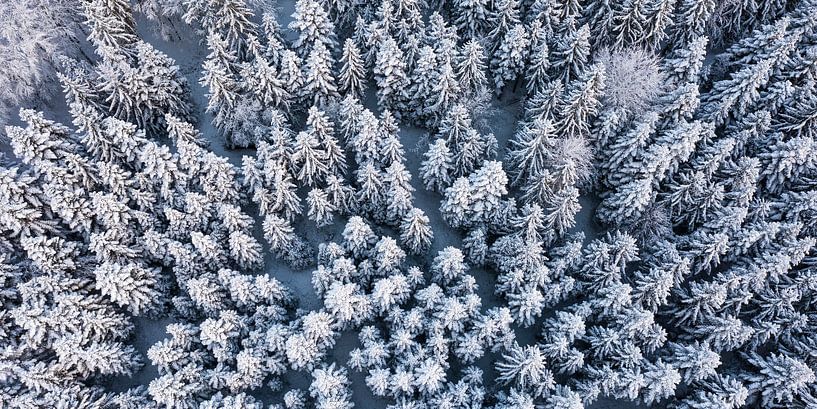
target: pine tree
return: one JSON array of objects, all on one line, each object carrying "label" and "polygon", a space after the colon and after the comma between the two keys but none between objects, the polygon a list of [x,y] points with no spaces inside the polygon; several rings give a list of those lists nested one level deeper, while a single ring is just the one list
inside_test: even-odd
[{"label": "pine tree", "polygon": [[463,240],[463,249],[470,264],[479,267],[483,266],[485,263],[488,251],[487,236],[487,229],[484,227],[480,227],[469,232],[467,236]]},{"label": "pine tree", "polygon": [[425,118],[429,114],[433,113],[430,108],[430,101],[432,98],[434,83],[438,67],[437,55],[433,47],[429,46],[423,46],[418,51],[415,65],[411,73],[411,84],[408,91],[410,107],[414,110],[413,115],[419,119]]},{"label": "pine tree", "polygon": [[385,221],[391,224],[399,224],[402,219],[413,206],[412,201],[412,193],[414,189],[410,184],[410,174],[401,162],[393,162],[386,170],[384,177],[384,181],[388,188],[387,196],[389,199],[386,205],[386,210]]},{"label": "pine tree", "polygon": [[562,107],[559,113],[561,118],[556,128],[561,134],[571,137],[588,137],[591,118],[597,114],[600,103],[599,98],[603,91],[605,80],[602,67],[597,64],[584,71],[576,82],[571,82],[567,88]]},{"label": "pine tree", "polygon": [[138,316],[157,307],[159,294],[158,288],[159,270],[154,268],[147,268],[133,263],[123,264],[107,262],[98,266],[94,271],[96,286],[102,294],[108,297],[114,302],[127,308],[133,315]]},{"label": "pine tree", "polygon": [[332,69],[334,62],[329,52],[323,43],[317,43],[312,49],[306,61],[304,68],[305,86],[304,91],[307,96],[312,95],[312,103],[319,106],[326,106],[330,101],[338,96],[335,79],[332,73]]},{"label": "pine tree", "polygon": [[525,63],[528,57],[530,41],[527,31],[524,26],[520,24],[516,24],[511,28],[504,35],[491,62],[496,92],[500,94],[504,86],[509,83],[513,83],[519,76],[524,73]]},{"label": "pine tree", "polygon": [[454,175],[466,175],[471,174],[482,161],[488,159],[495,148],[496,140],[493,134],[481,135],[475,129],[469,128],[461,138],[459,144],[455,146],[454,161]]},{"label": "pine tree", "polygon": [[669,36],[668,32],[673,24],[673,15],[676,6],[676,2],[667,0],[649,0],[645,7],[647,13],[644,25],[644,31],[646,35],[640,42],[654,50],[658,50]]},{"label": "pine tree", "polygon": [[425,214],[422,209],[416,208],[412,208],[403,219],[400,226],[401,235],[400,238],[402,243],[407,247],[409,252],[413,254],[422,254],[429,248],[433,239],[433,232],[429,223],[429,219]]},{"label": "pine tree", "polygon": [[337,139],[335,138],[333,124],[326,115],[315,107],[311,107],[308,113],[307,124],[309,128],[309,132],[317,135],[321,148],[325,154],[326,162],[329,172],[338,175],[344,175],[347,169],[345,153]]},{"label": "pine tree", "polygon": [[533,176],[538,174],[546,168],[548,157],[555,144],[555,129],[549,120],[543,119],[535,119],[531,125],[524,125],[522,129],[516,132],[510,142],[506,159],[514,176],[513,183],[518,184],[525,182]]},{"label": "pine tree", "polygon": [[379,163],[387,168],[395,163],[401,163],[405,162],[404,151],[399,135],[400,131],[397,120],[392,114],[390,110],[384,110],[381,114],[378,132],[380,140],[379,149]]},{"label": "pine tree", "polygon": [[287,89],[284,88],[284,83],[278,76],[278,72],[273,64],[264,57],[259,54],[251,64],[244,64],[241,69],[242,88],[247,92],[251,92],[259,101],[266,106],[288,110],[292,96]]},{"label": "pine tree", "polygon": [[289,222],[285,219],[274,214],[270,214],[265,217],[263,224],[263,228],[264,236],[270,247],[273,252],[285,252],[290,248],[295,240],[294,230]]},{"label": "pine tree", "polygon": [[132,55],[132,47],[139,40],[136,31],[136,25],[132,15],[130,4],[126,1],[119,0],[113,1],[104,1],[95,0],[83,2],[83,11],[91,28],[89,38],[96,48],[97,53],[105,59],[115,59],[117,54]]},{"label": "pine tree", "polygon": [[495,50],[503,42],[506,35],[515,26],[521,23],[519,13],[520,5],[518,1],[514,0],[501,0],[493,4],[488,17],[488,21],[490,29],[488,37],[493,45],[490,49]]},{"label": "pine tree", "polygon": [[302,59],[293,51],[288,49],[281,52],[280,73],[280,77],[284,84],[284,88],[292,93],[294,97],[302,98],[304,93],[303,91],[305,79],[301,68],[303,64]]},{"label": "pine tree", "polygon": [[695,342],[693,344],[685,345],[674,343],[670,343],[669,345],[672,352],[672,356],[669,362],[679,369],[685,383],[689,384],[693,382],[701,381],[716,375],[716,370],[721,362],[719,354],[709,349],[708,345]]},{"label": "pine tree", "polygon": [[548,72],[550,63],[549,58],[549,50],[546,38],[541,35],[538,37],[534,37],[532,42],[530,63],[525,74],[526,84],[528,95],[532,95],[545,88],[549,80]]},{"label": "pine tree", "polygon": [[366,89],[366,68],[361,57],[359,49],[352,39],[348,39],[344,42],[342,54],[340,61],[341,66],[338,74],[339,90],[342,94],[350,95],[361,99]]},{"label": "pine tree", "polygon": [[296,193],[297,186],[293,183],[291,174],[283,165],[279,164],[270,169],[272,174],[268,181],[273,188],[272,192],[266,192],[266,189],[260,192],[256,192],[255,197],[252,199],[260,204],[262,216],[271,213],[278,213],[286,219],[292,221],[301,211],[300,200]]},{"label": "pine tree", "polygon": [[263,267],[263,256],[261,255],[262,247],[253,237],[241,232],[234,232],[229,235],[229,249],[231,258],[242,268],[247,269],[256,269]]},{"label": "pine tree", "polygon": [[472,188],[468,178],[460,177],[454,181],[452,185],[445,190],[444,199],[441,204],[440,211],[443,217],[450,226],[455,227],[466,227],[472,220],[470,213],[473,201],[471,197],[472,193]]},{"label": "pine tree", "polygon": [[614,14],[611,34],[614,39],[611,44],[615,48],[622,48],[639,45],[647,36],[646,28],[647,22],[647,12],[648,0],[625,0],[618,7],[614,9]]},{"label": "pine tree", "polygon": [[546,395],[547,391],[554,388],[555,384],[552,373],[548,370],[545,357],[538,345],[530,345],[522,347],[515,343],[502,357],[501,361],[497,362],[496,367],[498,374],[497,380],[506,384],[512,383],[523,390],[533,390],[537,396]]},{"label": "pine tree", "polygon": [[386,200],[386,185],[383,179],[383,173],[373,162],[369,161],[362,165],[357,172],[357,177],[358,189],[356,193],[356,200],[360,205],[360,209],[365,211],[370,215],[380,220],[385,217],[384,207],[387,205]]},{"label": "pine tree", "polygon": [[[592,2],[588,4],[579,20],[583,23],[588,25],[590,32],[590,38],[594,48],[599,49],[609,45],[610,35],[612,28],[614,15],[613,10],[616,2],[609,0],[602,0]],[[576,24],[571,21],[568,22],[571,24]]]},{"label": "pine tree", "polygon": [[463,45],[456,63],[455,71],[458,79],[460,88],[464,95],[476,95],[479,91],[488,87],[486,60],[485,51],[482,45],[477,40],[470,40]]},{"label": "pine tree", "polygon": [[575,220],[575,216],[581,209],[579,202],[579,190],[573,187],[569,187],[557,191],[549,198],[545,204],[545,218],[548,231],[552,231],[554,237],[559,237],[565,233],[576,224]]},{"label": "pine tree", "polygon": [[488,24],[488,2],[484,0],[459,0],[454,8],[455,12],[455,23],[465,39],[471,39],[475,38],[483,33]]},{"label": "pine tree", "polygon": [[315,222],[320,227],[326,226],[331,224],[334,218],[333,213],[335,209],[334,205],[330,202],[326,193],[323,189],[315,188],[307,194],[308,217]]},{"label": "pine tree", "polygon": [[743,406],[746,402],[749,393],[747,389],[739,380],[725,376],[718,375],[706,382],[700,382],[697,390],[690,394],[678,404],[679,409],[706,408],[714,408],[735,409]]},{"label": "pine tree", "polygon": [[406,72],[406,66],[404,61],[402,52],[393,38],[389,37],[380,42],[377,50],[374,68],[374,73],[378,88],[378,102],[382,107],[395,110],[402,106],[401,102],[404,98],[405,88],[408,83]]},{"label": "pine tree", "polygon": [[551,54],[551,60],[550,65],[553,76],[561,78],[564,83],[569,83],[575,79],[579,78],[581,74],[585,72],[585,68],[588,63],[590,55],[590,28],[586,25],[584,25],[577,30],[571,26],[569,31],[557,40]]},{"label": "pine tree", "polygon": [[354,201],[355,192],[353,187],[348,184],[336,175],[329,175],[326,180],[326,191],[332,204],[338,211],[342,215],[350,215],[355,211],[356,205]]},{"label": "pine tree", "polygon": [[642,400],[649,405],[674,395],[677,384],[680,383],[681,377],[680,373],[669,364],[659,360],[655,363],[648,363],[644,369],[643,378],[644,376],[644,386],[641,392]]},{"label": "pine tree", "polygon": [[289,25],[290,29],[298,33],[298,37],[293,43],[293,47],[301,58],[307,57],[320,42],[328,50],[333,50],[336,45],[334,29],[334,25],[330,19],[329,15],[320,3],[314,0],[298,0],[295,5],[295,10],[292,15],[293,20]]},{"label": "pine tree", "polygon": [[439,137],[432,145],[431,143],[428,150],[424,155],[424,159],[420,168],[420,173],[425,187],[429,190],[440,192],[447,188],[451,180],[451,173],[453,169],[452,160],[452,156],[445,140]]},{"label": "pine tree", "polygon": [[355,152],[355,161],[359,164],[365,163],[369,161],[380,162],[380,154],[379,150],[380,144],[380,125],[377,119],[373,113],[367,109],[363,109],[356,119],[356,132],[351,139],[350,144]]},{"label": "pine tree", "polygon": [[340,101],[336,114],[336,121],[339,127],[341,141],[348,144],[357,130],[358,125],[357,122],[358,118],[364,110],[357,98],[351,95],[348,95]]},{"label": "pine tree", "polygon": [[499,208],[501,196],[507,193],[506,187],[508,180],[500,162],[494,161],[485,161],[479,169],[469,177],[470,191],[470,208],[473,219],[478,222],[483,222],[488,220],[493,216],[495,211]]},{"label": "pine tree", "polygon": [[438,66],[430,96],[431,96],[428,107],[433,117],[436,118],[435,123],[439,123],[441,118],[458,99],[461,90],[450,61],[444,60],[441,66]]},{"label": "pine tree", "polygon": [[815,374],[809,366],[795,358],[780,354],[771,354],[767,357],[762,357],[756,353],[748,354],[747,360],[757,369],[757,373],[751,373],[746,376],[748,383],[747,387],[750,393],[759,393],[761,397],[761,403],[765,406],[772,406],[778,404],[785,404],[793,402],[797,396],[808,394],[809,385],[815,381]]},{"label": "pine tree", "polygon": [[329,172],[327,160],[326,152],[320,148],[320,144],[316,135],[308,132],[300,132],[295,138],[293,145],[292,161],[297,171],[297,179],[305,183],[310,186],[314,185],[325,179]]},{"label": "pine tree", "polygon": [[239,85],[234,75],[224,66],[216,60],[207,58],[203,65],[203,75],[199,82],[209,89],[207,110],[217,118],[223,118],[228,110],[232,108],[238,99]]},{"label": "pine tree", "polygon": [[742,69],[731,74],[730,79],[725,79],[714,83],[712,90],[702,96],[704,118],[718,124],[722,124],[730,117],[739,118],[746,113],[759,98],[759,89],[767,83],[773,67],[772,60],[765,60],[757,63],[745,65]]},{"label": "pine tree", "polygon": [[684,46],[692,43],[706,34],[706,27],[717,4],[714,0],[682,0],[676,9],[675,25],[671,29],[672,33],[671,36],[677,46]]}]

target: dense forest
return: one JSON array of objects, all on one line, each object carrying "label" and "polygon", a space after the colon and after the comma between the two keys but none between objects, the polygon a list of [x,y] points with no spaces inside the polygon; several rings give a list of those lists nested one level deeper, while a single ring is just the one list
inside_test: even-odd
[{"label": "dense forest", "polygon": [[664,408],[678,409],[817,408],[817,0],[0,0],[0,359],[0,408],[202,409],[511,409]]}]

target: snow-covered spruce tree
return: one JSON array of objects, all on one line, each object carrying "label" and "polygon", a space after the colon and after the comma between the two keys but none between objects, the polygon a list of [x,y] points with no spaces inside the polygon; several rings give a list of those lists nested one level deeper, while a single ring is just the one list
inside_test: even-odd
[{"label": "snow-covered spruce tree", "polygon": [[464,95],[469,96],[473,96],[482,90],[488,88],[487,68],[485,50],[481,43],[474,40],[470,40],[463,45],[456,63],[456,74],[459,81],[459,85]]},{"label": "snow-covered spruce tree", "polygon": [[240,70],[241,86],[243,91],[254,95],[258,102],[266,106],[287,111],[292,103],[292,92],[284,87],[284,82],[279,76],[278,70],[273,62],[263,55],[256,54],[252,63],[243,63]]},{"label": "snow-covered spruce tree", "polygon": [[123,53],[127,56],[132,56],[133,47],[138,40],[136,32],[136,26],[129,3],[124,1],[105,2],[101,1],[84,1],[82,5],[84,13],[91,31],[88,38],[96,48],[98,54],[105,59],[113,59],[118,53]]},{"label": "snow-covered spruce tree", "polygon": [[488,25],[489,7],[486,1],[482,0],[462,0],[456,2],[455,12],[456,16],[454,22],[463,36],[468,39],[472,39],[484,33],[485,30]]},{"label": "snow-covered spruce tree", "polygon": [[324,407],[329,408],[350,409],[355,406],[351,401],[351,393],[350,382],[347,377],[346,370],[343,366],[337,370],[334,363],[333,363],[328,366],[316,369],[312,373],[313,380],[309,389],[310,395],[315,401],[315,407],[323,408]]},{"label": "snow-covered spruce tree", "polygon": [[181,74],[175,61],[149,44],[140,40],[134,43],[129,54],[103,60],[96,67],[96,86],[111,116],[136,123],[139,127],[154,133],[164,129],[164,114],[170,114],[184,119],[188,118],[191,109],[189,105],[189,91],[186,80]]},{"label": "snow-covered spruce tree", "polygon": [[516,81],[518,77],[524,75],[525,67],[525,63],[528,57],[530,42],[529,35],[524,25],[516,24],[505,33],[498,48],[491,61],[491,66],[494,77],[494,86],[497,94],[500,94],[505,85]]},{"label": "snow-covered spruce tree", "polygon": [[424,155],[424,159],[421,166],[420,171],[423,182],[426,188],[430,190],[439,192],[448,187],[451,180],[453,158],[444,138],[439,138],[432,143],[428,150]]},{"label": "snow-covered spruce tree", "polygon": [[335,27],[323,5],[319,2],[312,0],[298,0],[295,5],[295,10],[292,15],[293,20],[288,27],[299,35],[292,45],[295,50],[301,58],[306,58],[313,50],[318,43],[323,44],[327,50],[333,50],[337,44],[335,36]]},{"label": "snow-covered spruce tree", "polygon": [[590,53],[590,29],[586,24],[576,29],[575,24],[571,19],[563,23],[568,26],[559,36],[556,40],[552,51],[550,54],[550,67],[553,77],[561,78],[563,82],[567,83],[577,78],[584,70],[589,61]]},{"label": "snow-covered spruce tree", "polygon": [[173,2],[163,5],[166,14],[172,15],[177,14],[183,14],[182,19],[185,23],[193,25],[200,34],[206,35],[210,33],[216,33],[226,40],[231,50],[235,52],[237,56],[242,57],[251,53],[250,37],[253,37],[257,26],[253,21],[255,17],[251,5],[244,0],[226,0],[215,2],[197,2],[191,1]]},{"label": "snow-covered spruce tree", "polygon": [[334,61],[329,51],[322,42],[318,42],[312,49],[306,59],[304,67],[304,92],[308,95],[312,95],[312,103],[319,106],[325,105],[338,96],[335,78],[332,72]]},{"label": "snow-covered spruce tree", "polygon": [[333,212],[335,209],[333,204],[329,200],[327,193],[323,190],[319,188],[313,188],[308,194],[306,199],[308,208],[308,217],[316,223],[320,227],[326,226],[331,224],[334,217]]},{"label": "snow-covered spruce tree", "polygon": [[270,214],[265,217],[262,225],[264,237],[269,245],[272,252],[284,260],[295,269],[302,269],[310,265],[314,262],[314,251],[310,245],[300,236],[296,234],[289,221],[275,214]]},{"label": "snow-covered spruce tree", "polygon": [[377,46],[376,58],[374,64],[374,75],[377,85],[378,103],[384,108],[399,112],[403,105],[408,81],[403,53],[394,39],[389,36],[380,42]]},{"label": "snow-covered spruce tree", "polygon": [[315,136],[319,142],[320,146],[325,154],[326,166],[329,172],[335,175],[342,176],[346,173],[347,167],[345,153],[335,135],[334,125],[329,118],[324,112],[313,106],[308,111],[308,115],[306,123],[307,127],[307,132]]},{"label": "snow-covered spruce tree", "polygon": [[344,94],[359,98],[362,97],[366,87],[367,71],[362,59],[360,50],[353,39],[347,39],[344,43],[341,57],[339,61],[340,67],[338,74],[339,91]]}]

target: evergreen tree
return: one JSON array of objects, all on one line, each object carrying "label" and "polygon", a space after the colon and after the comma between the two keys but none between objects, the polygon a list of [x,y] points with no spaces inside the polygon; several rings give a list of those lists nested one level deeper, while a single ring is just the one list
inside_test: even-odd
[{"label": "evergreen tree", "polygon": [[492,70],[494,74],[494,83],[497,94],[500,94],[504,86],[509,83],[513,83],[520,75],[524,73],[525,63],[528,57],[530,41],[528,33],[524,26],[520,24],[516,24],[505,33],[491,62]]},{"label": "evergreen tree", "polygon": [[549,51],[546,38],[541,35],[534,38],[532,42],[530,61],[525,76],[528,95],[532,95],[545,87],[549,81],[548,71],[550,62],[549,59]]},{"label": "evergreen tree", "polygon": [[242,87],[245,92],[252,93],[257,99],[261,103],[267,106],[288,110],[292,97],[289,90],[284,88],[284,82],[279,78],[279,74],[274,65],[264,57],[259,54],[251,64],[247,63],[243,64],[241,70]]},{"label": "evergreen tree", "polygon": [[366,68],[363,63],[360,52],[353,39],[348,39],[344,42],[342,54],[340,61],[341,66],[338,74],[339,90],[341,93],[359,98],[362,97],[366,87]]},{"label": "evergreen tree", "polygon": [[520,5],[518,1],[514,0],[501,0],[495,3],[489,12],[488,21],[490,29],[487,37],[491,40],[493,45],[492,49],[494,50],[498,47],[500,47],[500,43],[505,41],[506,35],[515,26],[520,25]]},{"label": "evergreen tree", "polygon": [[336,98],[338,95],[334,77],[332,73],[333,59],[323,43],[317,43],[312,49],[307,59],[304,67],[305,95],[312,96],[312,103],[319,106],[327,105],[330,100]]},{"label": "evergreen tree", "polygon": [[500,162],[492,161],[485,161],[479,169],[469,177],[470,191],[469,199],[471,204],[470,207],[473,220],[479,222],[488,220],[498,208],[501,196],[507,193],[506,187],[508,180]]},{"label": "evergreen tree", "polygon": [[577,30],[571,26],[571,29],[556,41],[550,56],[551,60],[550,65],[553,76],[561,78],[564,83],[568,83],[573,80],[578,78],[584,72],[590,58],[590,30],[587,25],[583,25]]},{"label": "evergreen tree", "polygon": [[138,40],[136,32],[136,25],[132,15],[130,4],[126,1],[119,0],[113,1],[102,1],[96,0],[83,2],[83,11],[90,27],[89,39],[94,45],[98,54],[106,59],[114,59],[119,52],[128,55],[132,55],[132,48]]},{"label": "evergreen tree", "polygon": [[452,162],[452,156],[445,140],[440,138],[430,145],[428,150],[424,155],[424,159],[420,168],[420,174],[426,189],[439,192],[447,188],[451,180]]},{"label": "evergreen tree", "polygon": [[406,72],[406,66],[404,61],[402,52],[393,38],[390,37],[383,40],[377,48],[376,59],[374,67],[374,73],[378,88],[378,101],[381,106],[393,110],[401,108],[405,93],[405,88],[408,83]]},{"label": "evergreen tree", "polygon": [[704,118],[721,125],[731,116],[738,118],[745,114],[759,98],[759,89],[767,83],[773,67],[772,60],[765,60],[757,63],[745,65],[742,69],[732,74],[730,79],[726,79],[716,82],[710,92],[702,96]]},{"label": "evergreen tree", "polygon": [[345,153],[334,135],[334,126],[326,114],[313,106],[308,110],[307,125],[307,131],[311,134],[315,135],[319,141],[321,150],[325,153],[326,165],[330,173],[341,175],[345,174],[347,166]]},{"label": "evergreen tree", "polygon": [[577,81],[569,84],[559,115],[561,119],[557,126],[557,131],[569,137],[586,137],[590,134],[591,118],[598,113],[599,104],[599,97],[602,93],[605,81],[602,66],[595,65],[583,73]]},{"label": "evergreen tree", "polygon": [[483,33],[488,24],[489,9],[487,0],[459,0],[454,8],[456,17],[454,21],[463,37],[467,39],[473,39]]},{"label": "evergreen tree", "polygon": [[559,190],[552,195],[545,203],[545,218],[547,230],[553,232],[553,236],[558,237],[565,233],[576,224],[575,220],[575,216],[581,209],[579,202],[579,193],[578,189],[570,187]]},{"label": "evergreen tree", "polygon": [[401,242],[407,247],[409,252],[413,254],[422,254],[429,248],[433,239],[433,232],[429,223],[429,219],[421,209],[417,208],[412,208],[403,219],[400,226],[401,236]]},{"label": "evergreen tree", "polygon": [[717,3],[711,0],[682,0],[676,9],[675,25],[671,29],[674,42],[679,46],[693,43],[697,39],[702,37],[705,33],[711,16],[716,7]]},{"label": "evergreen tree", "polygon": [[445,190],[444,199],[441,204],[440,211],[443,217],[450,226],[455,227],[463,227],[468,225],[471,221],[470,211],[473,201],[471,197],[472,193],[472,188],[468,178],[460,177],[454,181],[452,185]]},{"label": "evergreen tree", "polygon": [[324,190],[318,188],[314,188],[307,194],[308,217],[320,227],[326,226],[331,224],[333,220],[333,211],[336,209],[330,201],[327,194]]},{"label": "evergreen tree", "polygon": [[300,0],[295,3],[295,10],[292,15],[293,20],[289,25],[290,29],[298,33],[298,37],[293,43],[293,47],[301,58],[306,58],[320,42],[326,50],[333,50],[336,45],[334,25],[329,17],[329,15],[320,2],[313,0]]},{"label": "evergreen tree", "polygon": [[453,68],[449,60],[444,59],[441,66],[437,70],[431,91],[429,104],[428,108],[435,119],[434,123],[439,123],[442,117],[459,98],[461,91],[458,80],[455,75]]},{"label": "evergreen tree", "polygon": [[478,41],[470,40],[463,45],[456,63],[456,67],[455,71],[458,79],[460,88],[465,95],[476,95],[479,91],[488,87],[488,82],[486,74],[486,60],[485,51],[483,47]]},{"label": "evergreen tree", "polygon": [[645,38],[641,40],[641,43],[655,50],[661,46],[669,36],[668,32],[673,23],[673,15],[676,6],[676,2],[665,0],[649,0],[645,7],[647,13],[644,25]]},{"label": "evergreen tree", "polygon": [[437,55],[433,47],[429,46],[423,46],[417,53],[417,57],[416,62],[411,74],[411,84],[408,92],[410,99],[410,107],[414,110],[413,115],[419,119],[424,118],[431,113],[430,104],[435,83],[434,79],[437,74]]},{"label": "evergreen tree", "polygon": [[756,369],[758,373],[747,374],[748,387],[749,393],[759,393],[761,397],[761,404],[765,406],[772,406],[776,404],[792,403],[797,396],[808,393],[808,385],[814,382],[815,378],[813,370],[804,363],[795,358],[778,354],[772,354],[764,358],[754,353],[748,356],[748,360]]},{"label": "evergreen tree", "polygon": [[642,44],[648,36],[647,27],[647,22],[649,10],[647,9],[649,0],[625,0],[618,5],[620,6],[613,10],[614,14],[613,18],[611,35],[615,38],[611,42],[614,48],[622,48]]},{"label": "evergreen tree", "polygon": [[546,168],[548,157],[555,144],[555,129],[549,120],[537,119],[531,124],[525,126],[517,132],[511,140],[506,159],[509,163],[509,167],[512,171],[514,184],[518,184],[538,175]]},{"label": "evergreen tree", "polygon": [[325,179],[329,172],[327,161],[327,153],[320,148],[320,144],[316,135],[309,132],[301,132],[294,138],[293,147],[292,160],[295,167],[298,180],[312,186]]}]

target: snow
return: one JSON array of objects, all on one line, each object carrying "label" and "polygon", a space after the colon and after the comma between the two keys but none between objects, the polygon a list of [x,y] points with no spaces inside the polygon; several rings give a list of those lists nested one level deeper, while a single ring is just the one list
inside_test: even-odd
[{"label": "snow", "polygon": [[[199,84],[201,64],[207,53],[206,47],[195,39],[192,33],[181,24],[176,27],[181,29],[181,42],[167,42],[156,36],[149,27],[150,23],[140,16],[136,18],[140,35],[148,42],[174,59],[188,81],[197,121],[194,125],[211,142],[210,147],[217,154],[228,158],[233,165],[240,167],[242,155],[254,155],[253,149],[227,149],[211,122],[212,117],[204,112],[207,102],[206,89]],[[423,187],[419,170],[429,139],[426,130],[412,126],[401,126],[400,139],[406,150],[406,165],[412,176],[411,184],[414,188],[415,206],[423,210],[430,220],[434,233],[431,249],[423,257],[409,256],[409,265],[417,265],[427,271],[432,258],[441,250],[448,246],[461,247],[464,232],[448,227],[439,211],[442,196]],[[323,306],[311,285],[311,269],[297,271],[275,258],[264,244],[264,272],[278,279],[293,291],[302,310],[315,310]],[[509,139],[514,133],[521,109],[520,99],[510,90],[506,90],[499,98],[492,101],[493,110],[487,118],[474,118],[476,124],[484,123],[496,136],[499,148],[497,158],[502,160]],[[166,337],[165,326],[173,322],[172,318],[136,318],[133,345],[142,356],[152,344]],[[316,248],[319,243],[339,240],[346,218],[336,217],[332,225],[320,228],[304,217],[292,227]],[[584,232],[588,242],[604,231],[593,216],[600,201],[595,195],[580,196],[581,210],[576,217],[576,225],[570,232]],[[354,402],[358,408],[385,408],[386,400],[373,396],[365,383],[366,372],[349,371]],[[284,392],[291,388],[308,389],[312,377],[305,371],[287,371],[283,391],[273,393],[266,386],[251,393],[267,403],[280,401]],[[476,278],[484,310],[506,303],[494,294],[495,275],[484,268],[471,268],[469,273]],[[148,364],[133,376],[107,379],[101,382],[116,392],[147,383],[159,376],[156,368]],[[350,351],[359,345],[355,330],[342,332],[330,354],[330,358],[345,366]],[[46,110],[51,118],[64,123],[71,122],[61,98],[55,98],[47,105],[34,108]],[[491,381],[495,375],[493,365],[498,355],[489,353],[477,362],[485,372],[486,385],[493,390],[494,385]],[[608,399],[601,399],[589,407],[600,409],[639,408],[635,404]],[[279,22],[286,27],[294,10],[294,1],[288,0],[279,3]],[[536,337],[535,329],[516,329],[517,339],[522,345],[535,343]],[[248,205],[245,211],[256,216],[253,235],[261,243],[265,243],[257,210],[254,205]],[[365,106],[376,113],[377,105],[374,84],[369,84]],[[375,233],[398,236],[392,229],[377,227]],[[295,34],[287,31],[291,39]]]}]

